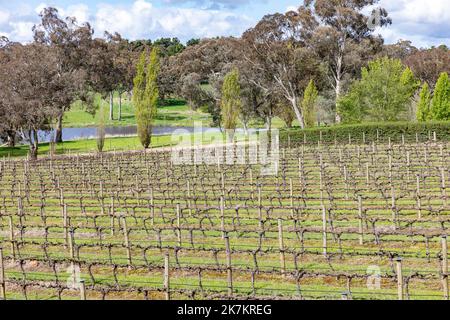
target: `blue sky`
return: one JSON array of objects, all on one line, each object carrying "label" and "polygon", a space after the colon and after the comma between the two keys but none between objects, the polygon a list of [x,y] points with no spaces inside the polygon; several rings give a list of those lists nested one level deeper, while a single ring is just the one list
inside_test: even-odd
[{"label": "blue sky", "polygon": [[[90,21],[99,36],[106,30],[119,33],[130,39],[142,38],[177,37],[184,41],[193,38],[233,35],[238,36],[248,28],[256,24],[259,19],[266,14],[285,11],[300,6],[303,0],[0,0],[0,35],[6,35],[12,40],[25,42],[31,40],[31,27],[38,22],[38,13],[44,6],[56,6],[62,15],[76,16],[79,21]],[[393,26],[379,31],[389,44],[402,39],[412,40],[415,45],[422,47],[443,44],[450,45],[450,2],[446,0],[381,0],[380,5],[388,9],[394,21]]]}]

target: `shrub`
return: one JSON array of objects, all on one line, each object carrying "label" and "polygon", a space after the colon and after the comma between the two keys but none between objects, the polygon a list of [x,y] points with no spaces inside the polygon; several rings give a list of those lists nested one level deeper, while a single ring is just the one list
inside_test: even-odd
[{"label": "shrub", "polygon": [[352,125],[346,125],[330,127],[322,127],[318,128],[301,130],[300,128],[288,129],[280,131],[280,143],[286,146],[290,139],[291,146],[299,145],[303,143],[305,138],[307,143],[316,143],[321,140],[323,144],[344,143],[348,143],[351,138],[351,143],[362,143],[365,138],[366,143],[377,142],[387,142],[390,137],[392,142],[401,142],[403,136],[406,142],[416,142],[416,136],[421,141],[425,141],[433,137],[433,132],[436,132],[437,139],[450,141],[450,121],[444,122],[423,122],[417,123],[407,122],[385,123],[372,123]]}]

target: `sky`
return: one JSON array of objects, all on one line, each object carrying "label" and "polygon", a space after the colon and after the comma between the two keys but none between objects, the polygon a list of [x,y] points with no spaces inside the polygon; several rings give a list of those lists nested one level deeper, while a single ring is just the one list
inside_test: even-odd
[{"label": "sky", "polygon": [[[63,16],[74,16],[81,22],[89,21],[96,31],[96,35],[101,36],[104,31],[117,32],[130,39],[154,39],[162,37],[177,37],[184,42],[192,38],[199,38],[221,36],[240,36],[244,31],[253,26],[266,14],[291,10],[302,4],[302,0],[107,0],[0,0],[0,33],[14,41],[26,42],[32,39],[32,26],[39,22],[38,13],[46,6],[57,7]],[[376,31],[382,34],[387,43],[394,43],[401,39],[411,40],[416,47],[427,47],[443,44],[450,46],[450,0],[380,0],[379,6],[386,8],[393,20],[393,26]]]}]

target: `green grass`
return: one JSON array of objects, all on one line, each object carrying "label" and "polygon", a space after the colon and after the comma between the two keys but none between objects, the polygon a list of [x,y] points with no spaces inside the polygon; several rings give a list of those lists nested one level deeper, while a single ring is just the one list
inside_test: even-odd
[{"label": "green grass", "polygon": [[[167,100],[165,104],[158,107],[158,113],[155,120],[155,126],[183,127],[193,127],[195,122],[201,122],[203,126],[207,127],[212,126],[212,116],[199,110],[194,111],[182,100],[172,99],[174,100]],[[95,127],[98,123],[98,114],[94,115],[90,114],[85,111],[80,103],[75,103],[70,110],[65,114],[63,126],[67,128],[90,127]],[[114,100],[114,120],[107,119],[105,125],[108,126],[131,126],[136,125],[135,112],[132,103],[125,93],[122,98],[122,120],[118,121],[119,109],[119,99],[116,93]],[[106,112],[109,116],[109,101],[102,100],[98,94],[95,100],[97,108],[101,102],[104,104]],[[253,128],[263,128],[265,123],[261,120],[253,120],[249,126]],[[273,118],[273,128],[283,128],[285,125],[282,120],[278,118]],[[293,125],[298,125],[296,120]],[[241,123],[238,127],[243,127]]]},{"label": "green grass", "polygon": [[[158,107],[158,113],[155,122],[155,126],[185,126],[192,127],[196,121],[202,121],[204,126],[209,126],[211,121],[211,115],[198,111],[192,111],[183,101],[173,100],[169,100],[167,105]],[[63,126],[67,128],[84,127],[89,127],[96,126],[98,122],[98,113],[94,116],[86,112],[82,107],[80,103],[75,103],[70,111],[65,114]],[[119,98],[115,94],[114,103],[114,120],[107,120],[105,124],[108,126],[131,126],[136,124],[134,108],[131,101],[124,94],[122,98],[122,120],[118,121],[119,109]],[[109,115],[109,102],[104,100],[97,96],[95,100],[96,105],[103,103]]]},{"label": "green grass", "polygon": [[[56,154],[60,155],[65,154],[89,153],[97,151],[97,144],[96,139],[90,139],[86,140],[82,140],[70,141],[61,143],[56,146]],[[143,150],[138,137],[116,137],[112,138],[106,138],[103,152],[120,151]],[[173,138],[172,135],[154,136],[152,140],[151,148],[169,147],[177,144],[177,140],[174,143],[173,139],[183,139],[183,140],[191,138],[191,141],[198,136],[193,134],[187,135],[175,135]],[[14,148],[4,147],[0,147],[0,158],[5,157],[26,157],[28,153],[28,145],[21,145]],[[203,144],[209,144],[213,142],[217,142],[217,139],[222,139],[222,134],[218,133],[206,133],[202,135],[202,140]],[[50,154],[50,143],[43,143],[39,145],[38,156],[46,156]],[[236,139],[240,139],[239,134]]]}]

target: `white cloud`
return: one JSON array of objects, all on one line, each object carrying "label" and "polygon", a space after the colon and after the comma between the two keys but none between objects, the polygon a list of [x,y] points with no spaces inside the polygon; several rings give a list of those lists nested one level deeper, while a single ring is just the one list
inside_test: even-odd
[{"label": "white cloud", "polygon": [[32,28],[34,23],[30,22],[28,18],[22,12],[21,18],[24,19],[19,19],[12,12],[4,10],[0,10],[0,36],[5,36],[15,41],[26,42],[32,39]]},{"label": "white cloud", "polygon": [[24,42],[29,40],[32,39],[33,35],[32,28],[34,24],[35,23],[29,22],[11,22],[10,25],[12,29],[10,33],[7,35],[10,39],[15,41]]},{"label": "white cloud", "polygon": [[393,24],[387,28],[383,28],[380,32],[385,38],[388,43],[394,43],[401,39],[407,39],[412,41],[416,46],[423,47],[428,47],[433,45],[450,44],[450,13],[448,0],[398,0],[394,1],[388,0],[382,0],[379,5],[386,8],[393,20]]},{"label": "white cloud", "polygon": [[165,3],[172,4],[189,4],[197,6],[202,6],[206,8],[222,9],[223,8],[232,9],[248,4],[252,2],[262,2],[266,4],[267,0],[164,0]]},{"label": "white cloud", "polygon": [[[58,6],[54,6],[58,9],[60,16],[65,17],[74,17],[80,22],[86,22],[90,20],[90,14],[89,7],[85,4],[76,4],[74,5],[70,5],[66,8]],[[34,10],[36,15],[38,15],[47,7],[49,7],[49,4],[45,3],[41,3]]]},{"label": "white cloud", "polygon": [[298,6],[291,5],[293,6],[289,6],[286,8],[286,12],[295,11],[297,11],[298,7]]},{"label": "white cloud", "polygon": [[99,5],[95,18],[94,26],[99,34],[106,30],[113,32],[118,32],[127,37],[134,39],[141,38],[174,37],[178,37],[183,40],[187,40],[193,37],[210,37],[224,35],[234,35],[238,36],[255,22],[244,15],[240,15],[225,11],[213,10],[206,10],[190,8],[177,8],[173,7],[165,8],[158,8],[153,6],[150,2],[143,0],[137,0],[131,7],[117,6],[106,4]]},{"label": "white cloud", "polygon": [[[87,0],[76,0],[80,3],[58,8],[62,16],[75,16],[79,22],[90,21],[99,37],[104,31],[119,32],[125,37],[133,39],[141,38],[178,37],[184,41],[194,37],[200,38],[227,35],[239,36],[248,28],[256,24],[256,18],[250,18],[251,12],[241,12],[244,10],[232,10],[232,8],[241,7],[251,3],[256,4],[257,0],[165,0],[166,6],[162,7],[155,6],[153,0],[135,0],[130,4],[111,4],[104,0],[98,0],[101,4],[95,7],[86,5]],[[402,39],[410,39],[417,46],[430,46],[445,43],[450,45],[450,13],[448,0],[381,0],[379,5],[386,8],[393,19],[393,25],[379,31],[385,38],[387,43],[392,43]],[[0,10],[0,35],[5,35],[15,41],[28,41],[32,39],[31,26],[39,22],[38,13],[48,4],[44,2],[36,7],[18,0],[9,10],[3,6]],[[283,6],[287,10],[297,9],[294,4],[301,1],[292,0],[287,3],[283,2]],[[269,3],[265,0],[259,0],[263,3]]]},{"label": "white cloud", "polygon": [[3,24],[7,23],[9,21],[10,15],[8,11],[4,11],[0,10],[0,27]]},{"label": "white cloud", "polygon": [[[80,23],[89,21],[94,28],[97,36],[102,36],[104,31],[117,32],[130,39],[153,39],[161,37],[177,37],[185,41],[193,37],[208,37],[232,35],[238,36],[256,22],[244,14],[234,13],[228,10],[220,10],[189,8],[165,7],[156,7],[148,0],[135,0],[131,5],[125,5],[109,4],[105,2],[100,4],[95,8],[89,7],[85,4],[77,4],[64,7],[56,7],[61,17],[74,16]],[[0,35],[5,35],[12,40],[24,42],[32,40],[32,34],[31,29],[33,25],[39,22],[39,14],[48,4],[44,2],[34,8],[26,7],[27,10],[12,12],[0,10]],[[221,3],[233,3],[225,0]]]}]

